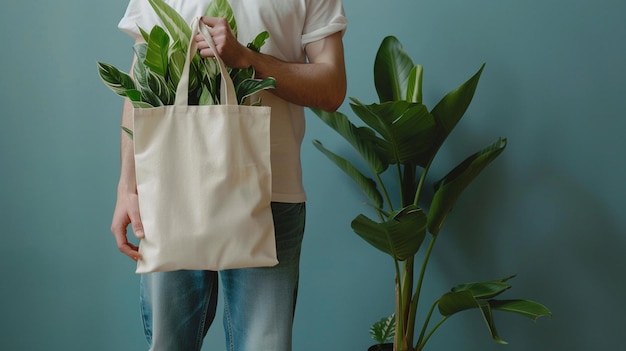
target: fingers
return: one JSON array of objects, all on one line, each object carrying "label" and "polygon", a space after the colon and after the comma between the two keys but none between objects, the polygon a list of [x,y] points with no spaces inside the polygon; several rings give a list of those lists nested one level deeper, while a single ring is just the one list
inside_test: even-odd
[{"label": "fingers", "polygon": [[112,227],[112,232],[116,241],[117,246],[119,251],[123,254],[136,261],[142,258],[142,257],[138,250],[138,247],[128,241],[125,227]]},{"label": "fingers", "polygon": [[142,258],[137,246],[129,242],[127,236],[127,227],[130,224],[136,237],[139,239],[143,239],[145,237],[139,211],[138,200],[136,195],[130,196],[119,196],[115,211],[114,212],[111,230],[115,238],[117,246],[120,252],[136,261]]},{"label": "fingers", "polygon": [[223,18],[216,17],[202,16],[200,19],[204,24],[210,27],[214,27],[222,25],[228,22]]}]

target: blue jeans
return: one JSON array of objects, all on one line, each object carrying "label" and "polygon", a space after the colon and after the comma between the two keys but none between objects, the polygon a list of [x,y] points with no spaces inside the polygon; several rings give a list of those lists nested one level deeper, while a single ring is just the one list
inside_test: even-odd
[{"label": "blue jeans", "polygon": [[[272,203],[279,265],[273,267],[253,268],[219,271],[224,297],[224,322],[227,350],[232,351],[249,351],[254,350],[291,351],[292,329],[298,287],[300,254],[305,220],[305,204]],[[141,274],[141,308],[146,337],[152,351],[191,351],[200,350],[205,336],[215,317],[218,292],[218,271],[176,271]]]}]

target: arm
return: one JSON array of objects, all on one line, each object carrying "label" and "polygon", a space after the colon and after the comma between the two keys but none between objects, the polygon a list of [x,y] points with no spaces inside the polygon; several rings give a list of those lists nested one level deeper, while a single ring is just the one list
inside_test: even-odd
[{"label": "arm", "polygon": [[[135,236],[140,239],[144,237],[143,230],[139,213],[138,199],[136,185],[135,169],[133,149],[133,142],[122,130],[121,134],[120,151],[121,166],[117,192],[117,199],[111,226],[111,231],[114,235],[119,251],[136,261],[142,257],[138,251],[138,247],[129,242],[127,236],[127,228],[130,223]],[[132,105],[128,99],[125,99],[122,114],[122,125],[132,130]],[[135,65],[136,58],[132,60]]]},{"label": "arm", "polygon": [[[210,32],[219,55],[229,67],[237,68],[254,67],[258,78],[275,77],[277,84],[276,89],[272,92],[283,99],[299,105],[318,108],[329,111],[334,111],[342,104],[346,93],[346,78],[342,38],[339,32],[307,45],[306,50],[310,63],[299,63],[285,62],[266,54],[259,53],[249,49],[237,42],[228,26],[227,21],[221,18],[203,17],[202,21],[210,27]],[[206,43],[199,34],[196,38],[201,55],[205,57],[214,55]]]}]

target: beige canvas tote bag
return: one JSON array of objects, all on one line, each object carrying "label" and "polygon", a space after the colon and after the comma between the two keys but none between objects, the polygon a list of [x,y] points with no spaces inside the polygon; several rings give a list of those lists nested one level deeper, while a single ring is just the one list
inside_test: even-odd
[{"label": "beige canvas tote bag", "polygon": [[[238,105],[233,84],[222,60],[216,56],[221,72],[221,105],[188,106],[188,81],[190,62],[197,49],[193,34],[174,105],[151,108],[134,108],[134,150],[139,206],[145,234],[139,245],[139,251],[143,257],[137,264],[137,273],[188,269],[201,270],[219,270],[250,267],[275,266],[277,262],[273,220],[271,210],[270,122],[270,107]],[[196,18],[192,24],[192,33],[202,33],[208,42],[213,45],[205,25]]]}]

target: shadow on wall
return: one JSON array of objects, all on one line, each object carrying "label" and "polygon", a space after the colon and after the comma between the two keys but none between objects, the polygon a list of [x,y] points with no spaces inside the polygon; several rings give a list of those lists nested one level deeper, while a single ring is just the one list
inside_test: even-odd
[{"label": "shadow on wall", "polygon": [[[550,157],[555,155],[538,154],[532,165],[523,169],[532,171],[523,173],[506,152],[472,184],[461,197],[454,211],[443,230],[433,259],[452,286],[458,283],[499,278],[514,274],[519,275],[511,281],[513,288],[504,294],[502,298],[527,298],[544,304],[554,312],[552,320],[539,320],[535,326],[525,318],[511,315],[499,319],[499,314],[495,316],[502,337],[518,350],[561,350],[618,349],[620,344],[621,326],[625,325],[626,305],[622,301],[626,293],[626,281],[621,279],[626,262],[623,254],[626,244],[617,224],[600,198],[591,192],[590,186],[578,184],[572,177],[557,168]],[[486,327],[474,322],[469,328],[486,335]],[[463,155],[462,150],[452,150],[454,155]],[[460,129],[455,132],[463,134],[471,132]],[[468,140],[461,135],[460,140]]]}]

